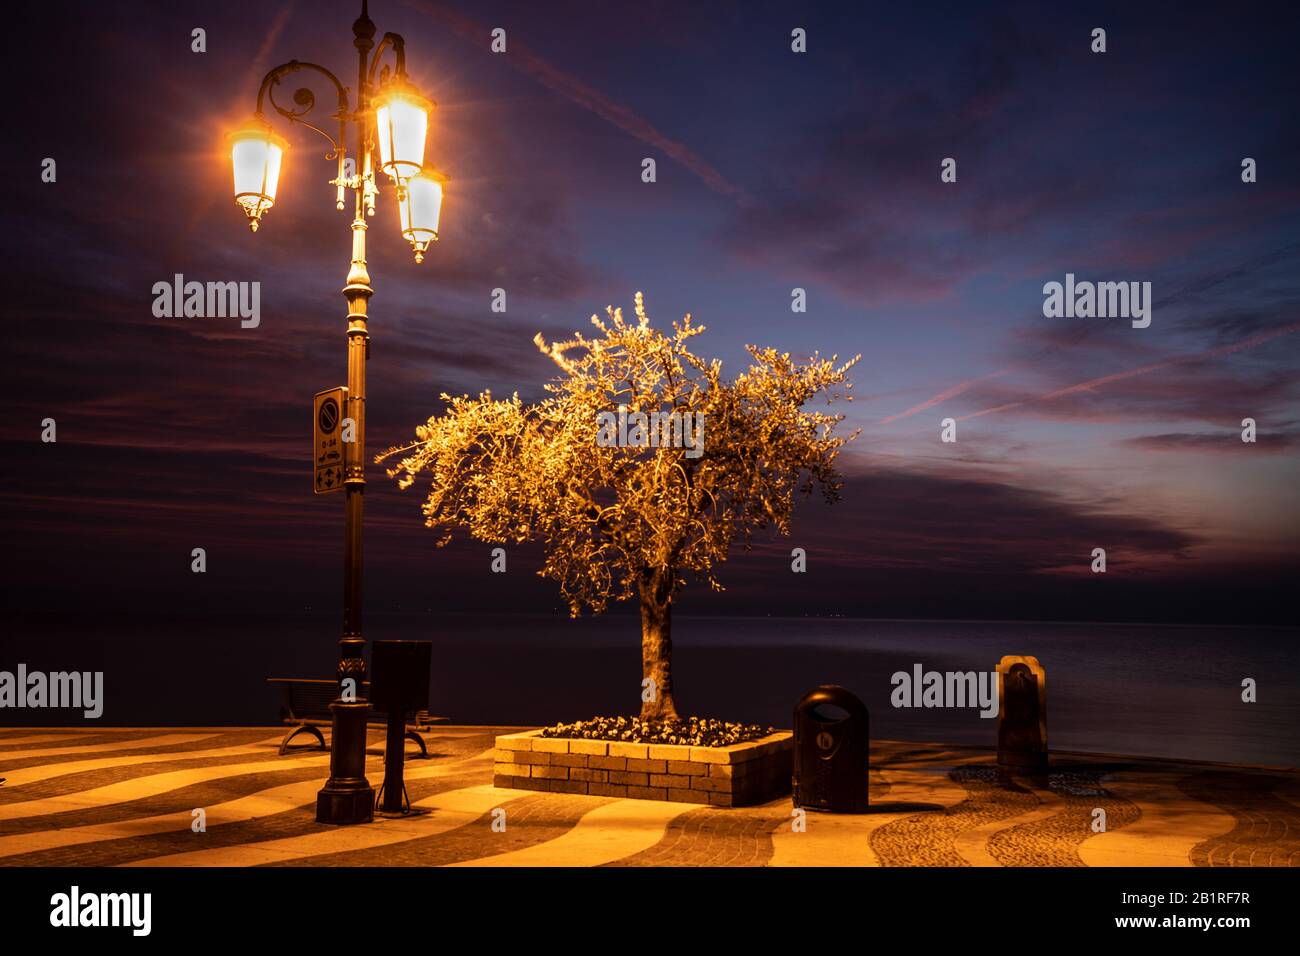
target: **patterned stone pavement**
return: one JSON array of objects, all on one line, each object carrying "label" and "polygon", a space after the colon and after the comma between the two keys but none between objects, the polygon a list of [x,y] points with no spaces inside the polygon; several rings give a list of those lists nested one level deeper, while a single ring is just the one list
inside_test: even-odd
[{"label": "patterned stone pavement", "polygon": [[[1089,865],[1300,866],[1300,772],[1056,753],[1049,775],[1038,777],[1001,774],[988,750],[881,741],[873,744],[869,813],[854,816],[794,813],[788,797],[755,807],[731,809],[492,788],[491,748],[496,734],[520,728],[441,727],[428,738],[432,759],[407,762],[407,791],[418,814],[361,827],[333,828],[314,823],[314,796],[327,773],[328,755],[305,747],[280,758],[276,728],[0,729],[0,861],[8,866],[465,866],[1085,866]],[[382,778],[382,738],[373,734],[366,769],[373,784]],[[201,808],[207,828],[197,833],[191,825]]]}]

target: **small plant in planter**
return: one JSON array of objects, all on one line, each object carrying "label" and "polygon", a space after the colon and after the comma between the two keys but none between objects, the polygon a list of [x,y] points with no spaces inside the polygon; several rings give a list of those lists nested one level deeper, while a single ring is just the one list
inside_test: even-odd
[{"label": "small plant in planter", "polygon": [[683,745],[709,747],[725,747],[761,739],[775,733],[775,727],[694,717],[658,720],[619,716],[615,717],[596,717],[589,720],[558,724],[541,730],[540,737],[573,738],[638,743]]},{"label": "small plant in planter", "polygon": [[[387,472],[406,489],[423,475],[432,481],[423,509],[426,526],[443,531],[438,546],[446,544],[455,526],[481,541],[497,545],[542,540],[547,556],[540,574],[557,582],[575,617],[584,607],[601,614],[611,600],[640,600],[643,683],[640,721],[670,725],[677,733],[641,726],[641,732],[694,736],[678,717],[672,682],[671,605],[688,575],[722,591],[714,572],[737,539],[748,548],[754,531],[770,527],[788,535],[794,495],[820,489],[827,501],[837,501],[842,483],[833,464],[847,438],[833,433],[844,417],[802,408],[816,397],[850,399],[846,375],[861,356],[842,364],[814,355],[802,362],[774,349],[747,346],[752,364],[734,380],[724,380],[720,360],[707,361],[690,352],[690,341],[705,330],[686,315],[667,335],[651,327],[641,294],[635,295],[636,322],[625,322],[620,309],[607,308],[608,321],[592,316],[598,335],[548,345],[539,334],[534,341],[563,373],[546,387],[546,399],[525,406],[516,394],[509,400],[442,395],[449,407],[416,429],[416,441],[379,454],[378,462],[402,456]],[[700,730],[701,738],[732,731]]]}]

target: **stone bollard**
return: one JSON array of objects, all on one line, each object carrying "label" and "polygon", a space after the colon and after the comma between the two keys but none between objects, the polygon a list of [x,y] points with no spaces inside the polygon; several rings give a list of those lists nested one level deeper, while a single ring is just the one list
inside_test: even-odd
[{"label": "stone bollard", "polygon": [[1034,656],[1006,655],[996,667],[999,680],[998,766],[1040,771],[1047,771],[1048,761],[1045,691],[1045,670]]}]

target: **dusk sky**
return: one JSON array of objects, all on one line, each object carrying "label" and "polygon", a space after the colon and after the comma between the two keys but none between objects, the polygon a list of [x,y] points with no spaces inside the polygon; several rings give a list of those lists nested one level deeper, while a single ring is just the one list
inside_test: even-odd
[{"label": "dusk sky", "polygon": [[[791,539],[766,539],[722,568],[725,595],[688,587],[678,606],[695,613],[1203,621],[1293,623],[1300,519],[1300,200],[1295,7],[1242,3],[1214,12],[1195,4],[1026,5],[990,14],[976,5],[463,3],[375,0],[369,10],[379,29],[404,35],[411,79],[436,103],[427,159],[449,176],[440,239],[419,266],[398,231],[392,188],[385,180],[370,228],[369,452],[406,440],[449,393],[537,396],[555,368],[531,341],[589,329],[589,317],[642,291],[656,325],[690,314],[709,330],[694,345],[735,375],[745,367],[744,344],[861,356],[846,425],[862,432],[843,457],[843,501],[797,506]],[[323,139],[274,117],[291,144],[276,204],[254,236],[233,200],[225,135],[251,114],[262,75],[286,59],[315,60],[356,84],[351,30],[360,2],[159,4],[150,10],[51,2],[18,27],[9,181],[4,501],[10,610],[323,610],[339,604],[343,497],[311,495],[311,395],[343,382],[349,214],[335,212]],[[561,605],[553,583],[536,578],[537,550],[515,549],[506,583],[489,572],[489,545],[464,539],[440,551],[420,518],[421,489],[402,491],[372,464],[365,498],[368,608],[548,611]],[[261,325],[242,329],[237,318],[154,318],[152,286],[179,273],[188,280],[261,282]],[[1151,282],[1152,322],[1043,316],[1043,285],[1070,272],[1080,280]],[[808,574],[790,573],[789,550],[808,550]],[[207,549],[208,574],[189,573],[193,547]],[[1106,28],[1107,52],[1090,52],[1092,28]],[[190,52],[193,28],[207,30],[207,53]],[[1107,549],[1107,574],[1088,569],[1096,547]],[[507,30],[507,53],[489,50],[494,27]],[[57,444],[39,440],[44,418],[57,420]],[[1258,442],[1242,443],[1242,418],[1257,421]],[[791,52],[793,28],[807,30],[807,53]],[[957,159],[957,182],[940,182],[944,158]],[[43,158],[57,160],[57,182],[40,181]],[[957,442],[940,441],[942,419],[956,419]],[[1258,182],[1242,183],[1244,157],[1257,160]],[[793,288],[806,289],[807,313],[791,312]],[[505,314],[489,309],[495,287],[507,290]],[[657,160],[657,182],[641,182],[645,157]]]}]

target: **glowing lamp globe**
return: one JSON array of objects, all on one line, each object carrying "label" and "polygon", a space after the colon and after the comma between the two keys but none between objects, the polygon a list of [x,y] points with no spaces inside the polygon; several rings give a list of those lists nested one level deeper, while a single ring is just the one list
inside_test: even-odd
[{"label": "glowing lamp globe", "polygon": [[411,243],[417,264],[423,262],[424,254],[431,242],[438,240],[438,232],[443,193],[442,180],[431,175],[422,173],[408,180],[403,196],[399,201],[399,215],[402,235]]},{"label": "glowing lamp globe", "polygon": [[255,120],[227,137],[230,144],[234,183],[235,201],[245,210],[251,231],[256,232],[262,215],[274,205],[284,155],[289,143],[271,130],[267,124]]},{"label": "glowing lamp globe", "polygon": [[395,80],[379,90],[374,102],[380,159],[378,167],[390,176],[399,191],[423,169],[429,117],[434,105],[405,83]]}]

